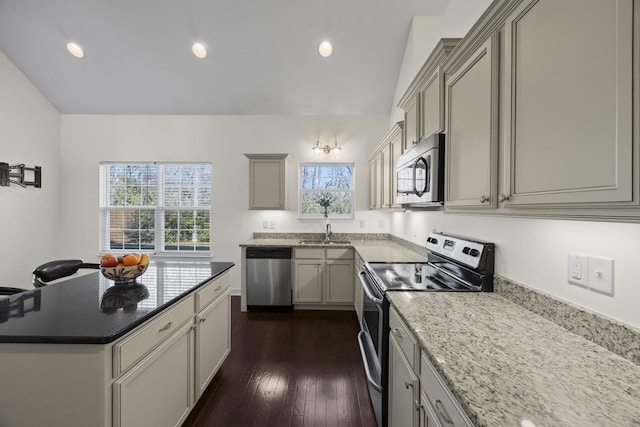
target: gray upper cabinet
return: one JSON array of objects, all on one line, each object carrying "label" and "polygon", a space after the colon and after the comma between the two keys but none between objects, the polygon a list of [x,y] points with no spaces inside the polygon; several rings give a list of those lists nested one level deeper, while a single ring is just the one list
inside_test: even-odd
[{"label": "gray upper cabinet", "polygon": [[[638,53],[638,46],[634,46],[634,0],[567,0],[559,1],[529,0],[521,2],[507,17],[504,27],[503,117],[503,176],[499,198],[508,207],[545,206],[605,206],[638,204],[634,192],[634,158],[633,121],[638,119],[633,117],[634,66],[633,59]],[[454,125],[470,113],[454,106],[449,120]],[[469,174],[454,169],[453,178]],[[452,167],[469,167],[469,163],[454,163]],[[463,195],[467,195],[477,184],[472,184]],[[454,127],[452,137],[456,139],[458,130]],[[469,134],[460,136],[468,143]],[[458,183],[453,183],[456,192]]]},{"label": "gray upper cabinet", "polygon": [[438,43],[421,68],[399,102],[398,107],[404,110],[404,124],[405,140],[403,151],[410,149],[415,144],[434,133],[443,131],[445,124],[445,107],[444,76],[441,65],[461,39],[455,38],[443,38]]},{"label": "gray upper cabinet", "polygon": [[496,36],[491,36],[478,47],[461,56],[458,62],[449,64],[449,68],[445,68],[446,82],[447,124],[445,182],[445,205],[459,207],[477,207],[492,208],[496,206],[497,177],[497,151],[498,147],[497,118],[498,107],[497,100],[497,61]]},{"label": "gray upper cabinet", "polygon": [[640,40],[640,0],[495,0],[443,63],[445,86],[446,132],[445,209],[485,211],[490,208],[497,213],[513,215],[572,218],[640,220],[640,145],[639,141],[640,115],[640,61],[638,51]]},{"label": "gray upper cabinet", "polygon": [[249,160],[250,189],[249,187],[249,209],[256,210],[286,210],[286,160],[289,154],[244,154]]},{"label": "gray upper cabinet", "polygon": [[398,121],[385,136],[382,141],[374,150],[369,158],[370,168],[370,201],[369,205],[370,209],[381,209],[400,208],[401,206],[396,204],[395,197],[397,190],[396,185],[395,174],[396,164],[402,153],[403,137],[403,123]]},{"label": "gray upper cabinet", "polygon": [[419,93],[420,109],[420,126],[419,139],[423,139],[435,133],[444,131],[445,125],[445,112],[444,108],[445,104],[444,77],[442,69],[439,66],[426,80]]}]

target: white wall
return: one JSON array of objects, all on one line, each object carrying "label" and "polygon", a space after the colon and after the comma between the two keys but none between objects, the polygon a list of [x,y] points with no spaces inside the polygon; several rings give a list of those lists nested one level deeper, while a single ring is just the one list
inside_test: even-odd
[{"label": "white wall", "polygon": [[405,50],[402,64],[391,109],[390,126],[404,119],[404,112],[396,106],[406,90],[438,42],[442,38],[462,38],[487,8],[493,0],[450,0],[445,13],[441,16],[422,16],[414,17],[412,23]]},{"label": "white wall", "polygon": [[0,285],[31,288],[31,273],[35,267],[56,257],[56,247],[60,236],[58,224],[59,218],[59,113],[0,50],[0,161],[11,165],[24,163],[27,167],[42,166],[42,188],[23,188],[14,184],[9,187],[0,187]]},{"label": "white wall", "polygon": [[[61,243],[61,251],[65,256],[95,259],[98,251],[98,165],[100,161],[211,161],[213,169],[212,233],[214,260],[236,262],[237,267],[234,272],[234,287],[240,287],[240,243],[250,238],[254,231],[290,232],[294,231],[323,232],[324,221],[301,222],[297,220],[297,166],[299,162],[331,159],[356,163],[356,221],[333,222],[333,232],[389,232],[388,215],[368,210],[368,154],[387,132],[388,116],[350,116],[331,117],[309,116],[116,116],[106,115],[61,115],[61,145],[62,229],[64,237]],[[288,209],[284,211],[248,211],[248,160],[243,153],[290,153],[288,176]],[[335,134],[343,148],[337,157],[323,155],[315,157],[311,148],[319,132],[321,144],[332,143]],[[263,220],[276,221],[276,230],[262,230]],[[360,228],[360,220],[365,220],[365,228]]]},{"label": "white wall", "polygon": [[[495,242],[497,246],[496,272],[500,275],[635,326],[640,327],[640,279],[638,275],[638,255],[640,251],[640,224],[516,218],[497,216],[469,215],[422,211],[390,214],[391,222],[391,233],[424,246],[428,233],[434,228],[440,231],[460,234]],[[396,91],[396,104],[430,53],[438,39],[445,37],[462,37],[491,2],[487,0],[453,0],[443,17],[423,17],[414,19],[411,36],[408,41]],[[567,280],[568,263],[567,259],[569,251],[614,259],[614,293],[612,297],[569,284]],[[391,123],[402,119],[396,108],[391,115]]]}]

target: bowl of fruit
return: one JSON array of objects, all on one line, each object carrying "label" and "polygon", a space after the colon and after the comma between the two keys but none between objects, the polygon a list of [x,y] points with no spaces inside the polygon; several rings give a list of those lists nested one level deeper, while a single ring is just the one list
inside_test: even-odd
[{"label": "bowl of fruit", "polygon": [[118,285],[130,284],[135,283],[136,278],[144,273],[148,267],[149,259],[149,254],[130,253],[122,256],[118,256],[111,254],[106,254],[101,257],[100,264],[100,269],[102,273],[107,279],[112,280]]}]

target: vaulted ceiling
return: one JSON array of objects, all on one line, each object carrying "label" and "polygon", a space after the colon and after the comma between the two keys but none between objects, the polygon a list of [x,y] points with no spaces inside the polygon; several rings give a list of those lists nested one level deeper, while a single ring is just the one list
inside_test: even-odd
[{"label": "vaulted ceiling", "polygon": [[[76,0],[0,0],[0,48],[61,113],[80,114],[208,114],[225,115],[248,114],[336,115],[389,114],[412,17],[442,15],[449,0]],[[75,41],[85,49],[85,59],[75,59],[66,50],[67,41]],[[191,44],[201,40],[208,48],[208,56],[202,61],[191,53]],[[325,59],[318,54],[318,44],[326,39],[333,43],[333,54]]]}]

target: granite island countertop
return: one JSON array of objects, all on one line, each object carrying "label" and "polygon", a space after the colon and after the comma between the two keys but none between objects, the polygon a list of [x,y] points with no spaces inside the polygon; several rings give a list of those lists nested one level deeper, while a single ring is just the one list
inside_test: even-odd
[{"label": "granite island countertop", "polygon": [[232,268],[235,263],[229,262],[159,261],[150,263],[146,272],[138,278],[135,285],[115,285],[98,271],[0,299],[0,343],[102,344],[112,342],[188,295],[211,280]]},{"label": "granite island countertop", "polygon": [[419,343],[469,417],[476,425],[484,427],[523,426],[522,421],[527,420],[537,427],[576,426],[640,426],[640,366],[537,315],[495,293],[388,292],[390,301],[415,335]]}]

